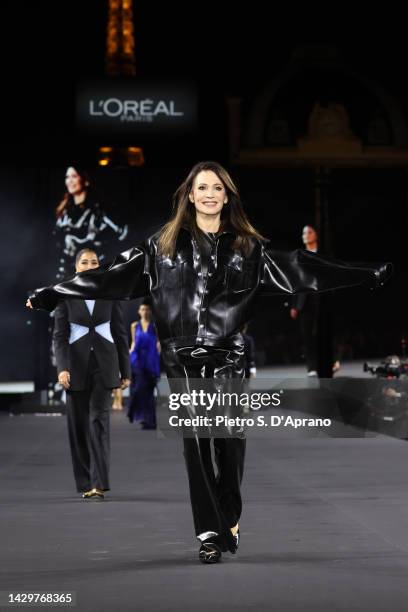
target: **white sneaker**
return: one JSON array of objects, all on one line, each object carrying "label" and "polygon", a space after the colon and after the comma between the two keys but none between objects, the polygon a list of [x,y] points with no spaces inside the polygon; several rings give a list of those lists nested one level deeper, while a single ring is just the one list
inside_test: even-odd
[{"label": "white sneaker", "polygon": [[317,371],[313,370],[309,371],[308,370],[307,376],[312,377],[317,377]]}]

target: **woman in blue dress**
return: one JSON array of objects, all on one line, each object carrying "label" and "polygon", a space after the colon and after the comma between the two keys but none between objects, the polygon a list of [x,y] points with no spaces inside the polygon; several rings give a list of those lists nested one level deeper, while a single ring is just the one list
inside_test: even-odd
[{"label": "woman in blue dress", "polygon": [[127,415],[130,422],[140,422],[143,429],[156,429],[156,417],[154,391],[157,381],[160,376],[160,346],[152,317],[151,308],[148,303],[144,302],[140,306],[138,312],[140,319],[131,325],[132,343],[130,350],[130,356],[132,376],[130,391],[130,398]]}]

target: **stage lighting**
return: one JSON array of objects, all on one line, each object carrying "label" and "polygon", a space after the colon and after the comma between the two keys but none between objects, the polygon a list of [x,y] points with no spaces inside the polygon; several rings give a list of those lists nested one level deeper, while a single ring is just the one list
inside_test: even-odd
[{"label": "stage lighting", "polygon": [[113,147],[104,146],[99,148],[99,155],[98,164],[101,166],[106,166],[111,165],[113,159],[113,155],[114,151]]},{"label": "stage lighting", "polygon": [[143,166],[145,162],[143,150],[141,147],[131,146],[127,146],[127,161],[129,166],[135,167],[139,167]]}]

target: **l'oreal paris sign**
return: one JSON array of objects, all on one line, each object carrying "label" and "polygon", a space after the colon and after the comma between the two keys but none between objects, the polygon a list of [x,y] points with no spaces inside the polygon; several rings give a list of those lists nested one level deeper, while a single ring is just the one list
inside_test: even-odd
[{"label": "l'oreal paris sign", "polygon": [[169,117],[184,116],[185,112],[176,110],[176,101],[171,99],[167,100],[160,99],[160,100],[147,99],[139,100],[130,99],[126,100],[121,100],[117,98],[108,98],[110,99],[89,100],[89,115],[92,117],[118,117],[120,121],[144,121],[153,122],[158,115],[163,114]]},{"label": "l'oreal paris sign", "polygon": [[149,83],[136,80],[126,81],[111,80],[107,82],[89,83],[79,86],[77,100],[77,114],[78,126],[85,131],[89,131],[101,133],[112,133],[131,132],[149,134],[153,134],[160,130],[160,134],[167,133],[177,133],[190,131],[196,127],[197,107],[196,93],[194,88],[187,84]]}]

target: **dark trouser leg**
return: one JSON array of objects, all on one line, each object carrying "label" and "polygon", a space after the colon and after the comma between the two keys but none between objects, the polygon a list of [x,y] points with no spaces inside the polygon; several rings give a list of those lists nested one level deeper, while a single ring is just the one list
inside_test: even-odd
[{"label": "dark trouser leg", "polygon": [[[246,439],[232,438],[214,438],[213,442],[218,473],[216,477],[211,454],[210,438],[198,438],[199,448],[195,438],[184,438],[184,452],[189,482],[190,494],[195,530],[197,535],[209,531],[221,532],[226,526],[230,528],[235,526],[239,520],[242,510],[242,500],[240,490],[243,474],[246,443]],[[207,482],[210,487],[212,495],[208,492]],[[220,528],[220,513],[222,517]]]},{"label": "dark trouser leg", "polygon": [[318,344],[316,314],[313,312],[301,312],[300,317],[300,325],[305,351],[307,371],[317,371],[318,367],[317,342]]},{"label": "dark trouser leg", "polygon": [[190,495],[194,524],[196,535],[209,531],[214,531],[218,533],[220,529],[219,509],[217,507],[216,481],[213,464],[211,456],[210,438],[183,438],[184,446],[184,456],[188,475]]},{"label": "dark trouser leg", "polygon": [[72,462],[77,489],[80,492],[88,491],[91,487],[90,464],[89,441],[89,402],[90,390],[72,391],[67,394],[67,420]]},{"label": "dark trouser leg", "polygon": [[[211,454],[211,438],[184,438],[184,454],[188,475],[190,496],[195,532],[197,536],[210,532],[215,532],[221,536],[226,549],[234,550],[235,544],[230,528],[236,525],[241,513],[242,505],[239,487],[241,480],[239,474],[242,476],[244,453],[232,453],[228,460],[230,474],[234,473],[233,482],[228,482],[228,472],[223,469],[216,479]],[[234,448],[245,447],[245,440],[230,438],[232,439],[213,439],[214,445],[218,442],[227,442],[223,450],[229,451]],[[220,463],[225,465],[227,463],[225,455],[221,450],[223,457]],[[235,464],[238,454],[242,462],[239,466]],[[220,479],[220,486],[216,483]]]},{"label": "dark trouser leg", "polygon": [[318,339],[317,343],[318,359],[318,374],[320,378],[331,378],[333,375],[333,364],[334,360],[333,353],[333,340],[332,317],[332,297],[330,293],[320,295],[319,302],[318,325]]},{"label": "dark trouser leg", "polygon": [[[233,527],[238,523],[242,510],[242,501],[240,489],[243,475],[246,445],[246,440],[243,434],[242,437],[214,438],[214,455],[218,470],[217,479],[217,496],[220,508],[229,527]],[[215,379],[228,379],[229,383],[235,382],[232,390],[244,392],[245,372],[243,354],[239,351],[232,350],[225,353],[221,366],[217,365],[209,370],[209,375],[213,375]],[[242,414],[233,409],[229,416],[234,417],[238,416],[242,417]],[[228,387],[223,389],[228,392]]]},{"label": "dark trouser leg", "polygon": [[[213,440],[218,468],[218,475],[216,479],[211,453],[211,439],[195,437],[184,439],[184,455],[186,463],[195,530],[197,535],[207,532],[216,532],[222,536],[227,547],[234,549],[235,543],[230,530],[237,522],[241,513],[242,505],[240,487],[243,471],[245,452],[245,439],[237,438],[221,438]],[[244,374],[241,354],[231,351],[212,349],[206,354],[201,346],[198,358],[193,356],[193,352],[186,348],[175,353],[170,352],[163,355],[167,374],[170,384],[172,378],[185,379],[186,390],[189,390],[189,379],[201,377],[203,364],[206,378],[242,378]],[[180,392],[179,385],[176,391]]]},{"label": "dark trouser leg", "polygon": [[104,387],[98,370],[93,372],[89,409],[90,413],[89,415],[90,421],[89,425],[90,435],[90,462],[91,488],[96,488],[104,490],[110,490],[109,479],[110,447],[110,419],[111,397],[111,390]]},{"label": "dark trouser leg", "polygon": [[243,475],[246,444],[246,440],[237,438],[214,438],[215,459],[218,468],[217,483],[217,497],[222,512],[230,528],[235,526],[238,522],[242,511],[242,501],[240,489]]}]

